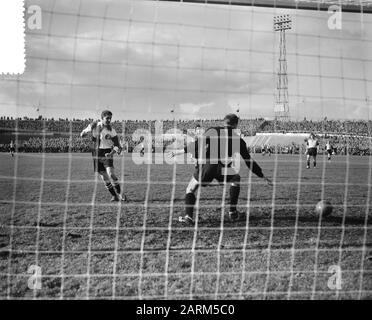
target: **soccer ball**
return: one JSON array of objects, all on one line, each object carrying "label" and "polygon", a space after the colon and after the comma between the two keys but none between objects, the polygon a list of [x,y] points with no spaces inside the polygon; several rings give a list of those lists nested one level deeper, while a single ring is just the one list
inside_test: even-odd
[{"label": "soccer ball", "polygon": [[325,217],[330,215],[331,214],[333,209],[332,204],[328,201],[324,200],[318,202],[315,208],[316,213]]}]

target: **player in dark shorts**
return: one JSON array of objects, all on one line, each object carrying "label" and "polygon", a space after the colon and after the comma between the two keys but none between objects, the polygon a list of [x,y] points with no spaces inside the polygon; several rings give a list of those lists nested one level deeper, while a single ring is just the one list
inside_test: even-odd
[{"label": "player in dark shorts", "polygon": [[15,151],[15,144],[14,144],[13,140],[11,140],[10,145],[10,146],[9,150],[12,157],[14,157]]},{"label": "player in dark shorts", "polygon": [[327,156],[328,161],[331,161],[331,157],[333,153],[333,148],[330,141],[328,140],[326,144],[326,148]]},{"label": "player in dark shorts", "polygon": [[121,189],[119,181],[114,171],[113,158],[114,153],[120,154],[122,150],[116,131],[111,125],[112,113],[108,110],[104,110],[101,115],[101,121],[89,124],[81,133],[81,137],[83,137],[90,133],[92,134],[92,140],[94,144],[92,151],[94,172],[99,173],[107,189],[112,196],[111,201],[127,201],[125,195],[121,195]]},{"label": "player in dark shorts", "polygon": [[[237,128],[239,118],[234,114],[228,114],[224,119],[225,124],[224,127],[216,127],[210,128],[200,137],[194,143],[194,150],[198,150],[198,153],[194,152],[198,159],[198,163],[195,168],[194,173],[187,187],[185,199],[186,211],[184,216],[179,217],[179,222],[190,224],[194,224],[193,211],[196,200],[195,194],[199,186],[208,186],[214,179],[221,183],[230,183],[230,205],[229,216],[232,221],[236,220],[240,216],[237,210],[237,206],[240,190],[240,176],[236,167],[237,163],[232,158],[239,152],[246,164],[251,171],[259,177],[264,179],[267,183],[271,185],[271,181],[265,177],[259,165],[251,158],[244,140],[233,130]],[[192,147],[190,144],[187,148],[187,152],[191,152]]]},{"label": "player in dark shorts", "polygon": [[310,167],[310,158],[313,157],[313,163],[314,169],[316,166],[316,160],[318,149],[319,143],[315,136],[315,134],[311,133],[309,137],[306,141],[306,145],[307,151],[306,153],[307,157],[307,169],[311,168]]}]

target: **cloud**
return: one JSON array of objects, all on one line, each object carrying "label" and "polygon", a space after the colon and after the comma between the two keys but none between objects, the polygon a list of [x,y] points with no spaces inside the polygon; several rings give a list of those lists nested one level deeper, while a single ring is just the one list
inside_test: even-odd
[{"label": "cloud", "polygon": [[348,119],[352,120],[361,119],[369,119],[368,113],[369,111],[366,105],[359,105],[354,102],[348,101],[344,103],[341,99],[337,100],[326,99],[322,101],[320,100],[306,100],[305,102],[292,105],[292,116],[298,119],[302,119],[305,117],[308,119],[315,119],[320,120],[326,117],[329,119]]},{"label": "cloud", "polygon": [[182,112],[186,114],[198,114],[201,109],[206,107],[210,107],[214,105],[214,102],[210,102],[206,103],[202,103],[198,104],[190,103],[181,103],[179,107]]}]

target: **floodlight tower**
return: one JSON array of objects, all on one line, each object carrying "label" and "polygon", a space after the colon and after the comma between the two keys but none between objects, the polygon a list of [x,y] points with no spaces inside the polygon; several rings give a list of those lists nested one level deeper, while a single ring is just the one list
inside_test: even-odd
[{"label": "floodlight tower", "polygon": [[277,86],[276,99],[274,109],[275,118],[279,120],[286,121],[290,119],[289,107],[288,96],[288,85],[287,68],[286,51],[286,47],[285,30],[290,30],[292,27],[292,21],[290,15],[280,15],[274,17],[274,31],[280,31],[280,41],[279,64],[277,76]]}]

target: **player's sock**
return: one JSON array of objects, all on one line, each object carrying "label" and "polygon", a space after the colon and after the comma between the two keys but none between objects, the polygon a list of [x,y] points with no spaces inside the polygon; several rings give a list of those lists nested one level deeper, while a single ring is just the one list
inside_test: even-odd
[{"label": "player's sock", "polygon": [[236,208],[238,201],[240,190],[240,186],[238,185],[239,186],[232,185],[230,188],[230,212],[232,212],[236,211]]},{"label": "player's sock", "polygon": [[189,217],[193,218],[193,211],[196,200],[196,198],[194,194],[192,193],[187,193],[185,197],[186,213]]},{"label": "player's sock", "polygon": [[316,161],[313,162],[314,168],[316,167]]},{"label": "player's sock", "polygon": [[310,167],[310,160],[307,160],[307,167]]},{"label": "player's sock", "polygon": [[115,189],[118,195],[122,194],[121,193],[121,190],[120,183],[116,181],[116,182],[113,183]]},{"label": "player's sock", "polygon": [[111,183],[106,183],[106,185],[105,185],[108,190],[111,194],[113,196],[117,197],[117,195],[115,189]]}]

